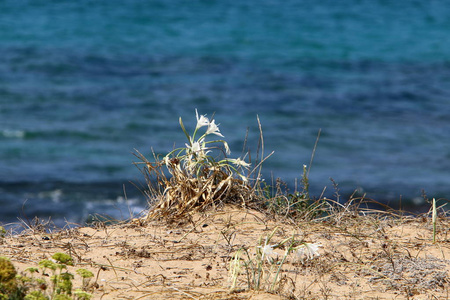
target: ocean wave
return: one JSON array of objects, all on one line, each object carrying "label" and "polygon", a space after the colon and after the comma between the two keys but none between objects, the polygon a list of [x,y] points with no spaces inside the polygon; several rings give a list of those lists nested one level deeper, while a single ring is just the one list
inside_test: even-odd
[{"label": "ocean wave", "polygon": [[5,129],[0,131],[2,137],[9,138],[18,139],[22,139],[25,137],[26,133],[26,132],[22,130],[17,130]]},{"label": "ocean wave", "polygon": [[36,216],[41,219],[50,219],[59,226],[64,226],[68,222],[83,224],[92,215],[106,215],[118,220],[126,219],[138,215],[144,211],[147,205],[147,201],[140,191],[125,181],[80,183],[62,182],[0,182],[0,204],[3,208],[0,212],[0,224],[16,223],[18,219],[32,219]]}]

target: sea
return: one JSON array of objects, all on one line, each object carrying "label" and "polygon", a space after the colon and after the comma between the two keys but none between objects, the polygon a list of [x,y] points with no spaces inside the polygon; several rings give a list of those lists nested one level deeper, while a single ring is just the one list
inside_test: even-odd
[{"label": "sea", "polygon": [[196,112],[215,120],[231,149],[230,157],[256,158],[261,149],[259,123],[262,127],[264,156],[274,153],[263,163],[261,176],[268,185],[275,185],[279,177],[291,191],[299,189],[304,165],[309,169],[310,195],[317,198],[324,196],[344,202],[353,194],[413,212],[428,212],[430,199],[435,198],[444,206],[450,197],[450,6],[447,0],[322,0],[127,0],[0,0],[0,223],[30,225],[35,217],[61,226],[85,223],[99,215],[121,220],[135,216],[149,208],[144,192],[144,176],[134,164],[136,149],[150,160],[188,142],[179,124],[180,116],[189,132],[196,127]]}]

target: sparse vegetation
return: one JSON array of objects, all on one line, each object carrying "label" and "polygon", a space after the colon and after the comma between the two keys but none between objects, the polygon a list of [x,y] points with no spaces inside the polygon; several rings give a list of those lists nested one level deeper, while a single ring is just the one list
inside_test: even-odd
[{"label": "sparse vegetation", "polygon": [[[236,158],[229,158],[230,150],[227,142],[222,139],[211,139],[212,136],[224,138],[214,120],[210,120],[204,115],[200,115],[196,112],[197,123],[192,135],[188,133],[181,118],[179,120],[181,128],[187,138],[187,142],[184,147],[177,148],[162,157],[153,154],[155,162],[151,162],[138,151],[136,156],[142,161],[136,165],[144,165],[141,169],[145,177],[148,188],[147,193],[151,207],[148,218],[176,219],[192,212],[204,209],[211,206],[227,203],[239,204],[246,208],[256,200],[261,200],[258,196],[261,182],[257,172],[261,165],[261,160],[256,167],[251,168],[251,162],[244,161],[247,156]],[[201,136],[198,132],[206,127],[205,131]]]},{"label": "sparse vegetation", "polygon": [[271,154],[264,156],[262,130],[258,120],[260,131],[260,145],[256,160],[252,161],[249,152],[239,158],[230,158],[229,147],[214,120],[197,114],[195,130],[189,135],[181,118],[179,123],[187,139],[185,147],[176,148],[165,155],[153,155],[152,162],[137,151],[138,166],[145,175],[146,189],[150,210],[146,217],[122,222],[96,222],[96,227],[74,228],[46,234],[45,224],[36,220],[27,223],[27,232],[16,236],[0,231],[0,250],[20,265],[17,270],[9,259],[0,257],[0,299],[89,299],[93,298],[124,299],[249,299],[256,293],[269,293],[271,298],[277,297],[289,299],[359,299],[363,298],[384,299],[448,299],[450,294],[450,260],[450,223],[443,199],[430,201],[430,212],[416,217],[386,207],[382,210],[373,209],[373,202],[364,195],[357,197],[353,194],[346,202],[342,201],[337,184],[333,181],[336,191],[336,199],[312,198],[309,189],[309,167],[304,165],[300,186],[292,192],[280,179],[270,187],[260,177],[262,164]]},{"label": "sparse vegetation", "polygon": [[[83,289],[77,289],[72,297],[72,282],[75,276],[68,271],[64,271],[68,265],[73,266],[73,259],[67,254],[58,252],[53,255],[51,259],[45,259],[40,261],[37,267],[29,267],[24,271],[30,274],[18,275],[11,261],[6,258],[0,257],[0,299],[6,299],[45,300],[54,300],[71,299],[81,300],[89,299],[93,296],[87,292],[87,285],[83,285]],[[80,269],[76,271],[84,278],[89,275],[88,270]],[[42,275],[36,278],[36,274]],[[49,282],[46,280],[49,276]],[[48,274],[49,270],[52,275]]]}]

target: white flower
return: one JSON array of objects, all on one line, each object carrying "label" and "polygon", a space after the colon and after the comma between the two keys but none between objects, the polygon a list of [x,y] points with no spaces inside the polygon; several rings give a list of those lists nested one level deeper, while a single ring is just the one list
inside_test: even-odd
[{"label": "white flower", "polygon": [[247,163],[243,160],[239,158],[237,159],[229,159],[229,161],[237,166],[241,166],[248,169],[249,168],[251,164],[249,163]]},{"label": "white flower", "polygon": [[213,134],[223,137],[224,137],[220,132],[218,126],[219,125],[216,125],[214,120],[213,119],[210,123],[209,121],[207,132],[206,130],[206,135]]},{"label": "white flower", "polygon": [[208,126],[210,124],[209,120],[205,115],[201,115],[199,118],[197,110],[196,108],[196,116],[197,122],[196,129],[197,129],[204,126]]},{"label": "white flower", "polygon": [[296,253],[299,259],[303,259],[303,258],[305,255],[307,259],[311,259],[315,257],[313,256],[320,256],[319,249],[321,246],[318,242],[317,244],[311,243],[304,243],[304,244],[298,247],[297,246]]},{"label": "white flower", "polygon": [[191,136],[190,138],[189,136],[190,142],[190,144],[185,143],[186,147],[187,148],[189,149],[191,153],[198,153],[202,151],[203,151],[203,147],[205,146],[204,139],[204,138],[199,139],[198,141],[194,141]]},{"label": "white flower", "polygon": [[[206,158],[207,154],[212,151],[204,151],[210,149],[207,147],[205,147],[205,142],[203,138],[199,140],[194,142],[191,139],[191,145],[185,144],[188,150],[186,154],[190,154],[188,158],[188,160],[192,161],[195,157],[196,162],[200,161]],[[195,156],[192,155],[194,154]]]},{"label": "white flower", "polygon": [[262,257],[266,257],[269,262],[271,262],[273,254],[274,255],[279,256],[277,255],[279,254],[272,250],[277,245],[269,245],[267,244],[263,246],[258,246],[256,247],[262,249]]},{"label": "white flower", "polygon": [[202,149],[200,144],[199,141],[193,142],[191,146],[187,144],[186,143],[187,148],[188,148],[194,153],[199,153]]}]

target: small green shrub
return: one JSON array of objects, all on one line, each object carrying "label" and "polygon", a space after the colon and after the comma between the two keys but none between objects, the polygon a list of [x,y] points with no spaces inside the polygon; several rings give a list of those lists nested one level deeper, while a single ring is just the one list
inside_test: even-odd
[{"label": "small green shrub", "polygon": [[17,273],[13,265],[9,259],[5,257],[0,257],[0,282],[2,283],[6,283],[11,281],[14,280]]},{"label": "small green shrub", "polygon": [[74,293],[76,297],[77,300],[90,300],[92,297],[92,295],[82,290],[78,289],[74,292]]},{"label": "small green shrub", "polygon": [[4,227],[2,226],[0,226],[0,238],[4,238],[5,237],[7,232],[6,231]]},{"label": "small green shrub", "polygon": [[[93,277],[93,273],[85,269],[79,269],[75,272],[83,278],[83,285],[82,289],[78,289],[72,293],[74,275],[68,272],[63,270],[67,269],[67,265],[73,266],[73,261],[70,255],[63,253],[56,253],[52,256],[52,260],[45,259],[39,262],[38,267],[30,267],[24,270],[32,276],[30,277],[22,275],[18,275],[12,263],[6,258],[0,256],[0,300],[13,300],[17,299],[34,300],[64,300],[69,299],[88,300],[93,296],[86,291],[89,281]],[[35,277],[41,269],[41,277]],[[46,274],[49,270],[52,274]],[[47,280],[51,281],[48,284]]]},{"label": "small green shrub", "polygon": [[43,295],[41,291],[32,291],[23,298],[26,300],[48,300],[48,298],[47,297]]},{"label": "small green shrub", "polygon": [[87,290],[88,288],[90,279],[94,277],[94,275],[91,271],[84,269],[79,269],[75,272],[83,278],[82,280],[83,290]]},{"label": "small green shrub", "polygon": [[73,266],[73,261],[71,256],[67,254],[58,252],[59,253],[55,253],[52,257],[53,259],[62,265],[68,265]]},{"label": "small green shrub", "polygon": [[8,258],[4,257],[0,257],[0,299],[20,299],[23,293],[23,289],[19,288],[16,278],[17,272],[13,264]]}]

